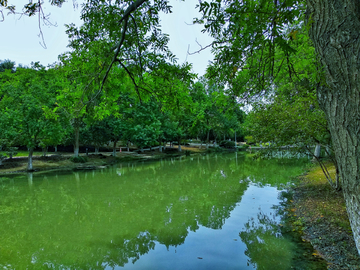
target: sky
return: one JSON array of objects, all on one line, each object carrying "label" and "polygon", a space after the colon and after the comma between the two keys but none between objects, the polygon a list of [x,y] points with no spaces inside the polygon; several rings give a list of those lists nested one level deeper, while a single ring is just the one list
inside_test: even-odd
[{"label": "sky", "polygon": [[[81,10],[80,4],[74,8],[73,1],[69,0],[61,8],[50,6],[45,0],[44,11],[46,14],[50,14],[50,20],[54,26],[40,24],[46,45],[46,49],[40,44],[43,40],[39,36],[39,22],[37,16],[32,17],[28,17],[17,15],[8,15],[4,14],[5,20],[0,23],[1,34],[0,39],[0,60],[8,59],[16,62],[16,64],[28,65],[32,62],[39,62],[45,66],[53,63],[58,60],[58,55],[69,50],[66,46],[68,45],[68,39],[65,33],[65,24],[75,23],[79,27],[81,24],[80,16]],[[161,19],[162,31],[170,35],[169,49],[178,57],[178,63],[181,64],[187,61],[193,64],[193,72],[203,76],[209,61],[213,59],[210,48],[194,55],[188,55],[186,51],[194,52],[200,49],[198,43],[204,47],[211,43],[212,39],[205,34],[201,33],[202,26],[196,25],[191,25],[193,18],[199,16],[195,6],[198,0],[188,0],[184,2],[176,0],[170,0],[170,3],[173,7],[173,13],[161,15]],[[20,9],[29,0],[10,0],[9,3],[14,4]]]}]

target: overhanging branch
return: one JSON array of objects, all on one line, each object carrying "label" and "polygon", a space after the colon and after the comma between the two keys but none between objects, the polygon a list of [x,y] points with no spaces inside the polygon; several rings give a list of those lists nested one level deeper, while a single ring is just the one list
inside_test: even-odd
[{"label": "overhanging branch", "polygon": [[146,0],[136,0],[138,1],[132,3],[125,11],[124,15],[122,17],[119,21],[119,25],[123,22],[123,27],[120,41],[118,43],[112,50],[116,50],[113,59],[110,64],[101,83],[100,88],[100,92],[101,92],[109,74],[113,64],[117,61],[117,57],[119,54],[121,48],[125,40],[125,35],[127,30],[129,17],[131,13],[131,12],[135,11],[138,7],[142,5]]}]

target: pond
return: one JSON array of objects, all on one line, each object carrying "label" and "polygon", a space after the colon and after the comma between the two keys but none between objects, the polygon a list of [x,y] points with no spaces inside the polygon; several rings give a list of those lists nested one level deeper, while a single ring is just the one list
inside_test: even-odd
[{"label": "pond", "polygon": [[14,178],[0,178],[0,268],[5,269],[229,269],[326,269],[324,262],[312,256],[313,250],[283,233],[282,227],[281,202],[285,199],[282,195],[291,178],[300,174],[306,161],[285,159],[256,161],[238,153],[187,157],[149,162],[127,163],[96,171],[28,175]]}]

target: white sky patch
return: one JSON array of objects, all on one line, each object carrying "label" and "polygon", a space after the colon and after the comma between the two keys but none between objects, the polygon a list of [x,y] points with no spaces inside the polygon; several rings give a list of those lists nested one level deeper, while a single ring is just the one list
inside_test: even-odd
[{"label": "white sky patch", "polygon": [[210,47],[198,53],[191,55],[187,55],[188,49],[190,53],[200,50],[201,48],[199,44],[204,47],[210,44],[214,40],[206,33],[202,33],[203,26],[199,25],[193,25],[192,22],[195,17],[200,17],[200,14],[195,7],[198,2],[197,0],[187,0],[185,1],[171,0],[169,4],[173,6],[172,13],[161,15],[161,21],[162,31],[170,35],[170,39],[169,46],[171,51],[177,56],[179,65],[186,61],[193,64],[193,71],[201,76],[205,73],[209,61],[213,60],[213,55],[211,54]]},{"label": "white sky patch", "polygon": [[[30,63],[39,61],[42,65],[46,66],[55,62],[58,60],[58,55],[69,50],[65,47],[68,45],[68,39],[65,33],[65,24],[75,23],[77,25],[81,25],[80,16],[81,8],[74,9],[72,1],[65,3],[61,8],[50,6],[47,1],[43,6],[45,14],[50,14],[49,21],[58,26],[47,26],[42,23],[40,23],[47,49],[44,49],[39,43],[43,41],[39,35],[39,23],[38,16],[29,17],[17,15],[5,15],[5,21],[0,23],[1,34],[0,51],[0,60],[9,59],[16,62],[18,64],[29,65]],[[18,11],[29,1],[25,0],[15,0],[10,3],[14,3]]]},{"label": "white sky patch", "polygon": [[[78,8],[74,8],[72,0],[64,3],[61,8],[50,6],[47,1],[44,4],[44,10],[45,14],[50,14],[50,21],[58,26],[47,26],[41,23],[41,27],[46,45],[47,49],[44,49],[39,43],[43,41],[39,35],[39,25],[38,16],[29,17],[17,15],[5,15],[5,21],[0,23],[1,34],[0,43],[0,60],[9,59],[17,64],[28,65],[32,62],[39,62],[45,66],[53,63],[58,60],[58,55],[69,50],[66,46],[68,45],[68,38],[65,32],[65,24],[75,23],[77,26],[81,25],[80,15],[81,11],[81,1],[78,1]],[[173,7],[173,13],[169,14],[161,14],[161,19],[162,31],[170,35],[169,49],[175,54],[180,65],[186,61],[193,64],[193,72],[203,75],[204,74],[209,61],[213,59],[210,48],[194,55],[187,55],[188,47],[190,44],[190,53],[199,50],[200,48],[196,40],[204,47],[211,43],[212,39],[206,34],[201,33],[202,26],[198,25],[191,25],[194,17],[201,16],[195,8],[198,0],[190,0],[184,1],[171,0],[170,3]],[[19,11],[29,0],[14,0],[10,3],[14,3]]]}]

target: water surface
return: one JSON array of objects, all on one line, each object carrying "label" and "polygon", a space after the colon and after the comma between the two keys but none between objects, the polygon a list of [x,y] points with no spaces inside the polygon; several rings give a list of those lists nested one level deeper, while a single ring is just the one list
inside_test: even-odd
[{"label": "water surface", "polygon": [[[0,186],[0,267],[6,269],[230,269],[326,269],[323,264],[301,257],[301,253],[311,254],[312,250],[304,250],[281,232],[281,218],[278,214],[279,196],[292,177],[301,173],[304,163],[300,160],[278,160],[256,161],[236,153],[211,156],[187,157],[152,162],[119,164],[109,168],[97,171],[33,175],[9,179],[2,178]],[[302,261],[303,265],[299,266],[298,261]]]}]

